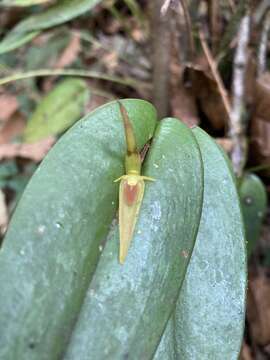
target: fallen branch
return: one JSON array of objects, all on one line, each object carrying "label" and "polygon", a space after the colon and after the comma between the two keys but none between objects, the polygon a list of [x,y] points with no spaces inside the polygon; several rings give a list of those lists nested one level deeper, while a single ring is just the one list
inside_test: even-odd
[{"label": "fallen branch", "polygon": [[232,92],[232,107],[230,119],[231,119],[229,132],[229,136],[232,140],[232,147],[231,158],[234,170],[237,176],[241,176],[246,162],[247,150],[246,129],[246,125],[243,120],[243,117],[245,106],[244,96],[245,92],[245,87],[244,89],[247,64],[247,54],[250,31],[250,16],[248,12],[241,21],[238,33],[238,42],[234,58]]},{"label": "fallen branch", "polygon": [[266,60],[267,50],[268,38],[270,27],[270,11],[268,10],[264,18],[261,34],[258,51],[257,68],[257,75],[258,77],[262,75],[265,72],[266,68]]},{"label": "fallen branch", "polygon": [[217,68],[217,64],[213,57],[209,48],[205,40],[204,35],[200,29],[199,34],[199,35],[203,50],[208,62],[210,68],[214,78],[217,84],[224,106],[229,119],[230,119],[231,113],[231,107],[226,89],[220,76]]}]

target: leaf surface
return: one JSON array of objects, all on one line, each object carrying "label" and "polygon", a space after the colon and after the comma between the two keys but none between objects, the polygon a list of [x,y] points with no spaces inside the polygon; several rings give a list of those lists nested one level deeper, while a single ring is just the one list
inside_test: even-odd
[{"label": "leaf surface", "polygon": [[[61,358],[76,320],[86,292],[100,254],[99,248],[104,242],[117,209],[118,187],[113,181],[124,173],[125,137],[119,107],[115,101],[97,109],[75,124],[55,145],[41,164],[30,181],[16,209],[0,252],[0,358],[7,360],[52,360]],[[123,101],[133,125],[139,150],[152,137],[156,123],[156,111],[151,104],[144,101],[128,99]]]},{"label": "leaf surface", "polygon": [[169,118],[162,121],[157,129],[141,174],[155,178],[156,182],[146,182],[144,196],[131,245],[123,266],[118,262],[119,242],[118,223],[112,228],[89,288],[65,357],[69,360],[77,358],[81,360],[96,359],[151,359],[154,353],[164,328],[175,305],[179,290],[194,243],[201,213],[203,181],[201,157],[198,146],[190,129],[178,120]]},{"label": "leaf surface", "polygon": [[[247,277],[246,270],[246,256],[245,241],[241,209],[234,177],[230,164],[225,154],[217,144],[202,129],[196,128],[193,131],[200,147],[204,166],[204,199],[201,220],[195,245],[176,307],[175,311],[168,324],[154,359],[175,359],[188,360],[192,359],[211,360],[238,359],[243,333],[245,318],[245,304]],[[165,357],[164,344],[168,344]]]}]

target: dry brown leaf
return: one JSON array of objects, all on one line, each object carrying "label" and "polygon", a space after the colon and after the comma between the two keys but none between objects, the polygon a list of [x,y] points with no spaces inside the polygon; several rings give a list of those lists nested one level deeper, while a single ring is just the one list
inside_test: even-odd
[{"label": "dry brown leaf", "polygon": [[18,108],[18,104],[17,99],[14,95],[8,94],[1,94],[0,97],[0,123],[5,122],[11,117]]},{"label": "dry brown leaf", "polygon": [[171,111],[173,116],[180,119],[188,125],[186,126],[192,127],[198,125],[200,121],[198,115],[197,108],[194,95],[191,90],[184,85],[183,78],[183,68],[176,59],[178,58],[174,57],[170,65],[170,70],[172,74],[170,81],[171,94],[170,103]]},{"label": "dry brown leaf", "polygon": [[199,65],[195,66],[189,67],[188,72],[192,81],[192,90],[194,95],[198,100],[200,104],[202,110],[206,115],[213,128],[216,130],[221,130],[228,122],[228,118],[225,107],[220,94],[217,84],[209,70],[209,69],[204,66]]},{"label": "dry brown leaf", "polygon": [[11,159],[16,157],[20,157],[30,159],[37,162],[41,161],[53,145],[55,141],[55,137],[49,137],[38,142],[31,144],[21,143],[23,144],[4,144],[0,145],[0,160],[7,159]]},{"label": "dry brown leaf", "polygon": [[73,34],[69,43],[54,65],[55,68],[63,68],[68,66],[72,64],[76,59],[81,49],[80,38],[79,34],[74,33],[76,34]]},{"label": "dry brown leaf", "polygon": [[25,122],[21,115],[19,114],[15,114],[3,127],[0,131],[0,144],[5,144],[11,142],[13,138],[21,134],[22,134],[23,131],[25,127]]},{"label": "dry brown leaf", "polygon": [[2,236],[5,232],[8,224],[8,212],[6,203],[4,194],[2,190],[0,188],[0,233]]},{"label": "dry brown leaf", "polygon": [[266,121],[270,122],[270,73],[266,72],[257,80],[256,85],[254,97],[255,105],[255,114],[254,116],[264,119]]},{"label": "dry brown leaf", "polygon": [[250,279],[249,284],[248,296],[247,309],[247,314],[251,335],[256,343],[260,345],[264,346],[270,343],[270,281],[263,272],[259,274],[259,275],[255,277]]},{"label": "dry brown leaf", "polygon": [[98,107],[104,105],[107,101],[108,103],[108,99],[104,97],[94,94],[92,94],[90,100],[87,105],[86,108],[86,113],[90,112],[94,110]]},{"label": "dry brown leaf", "polygon": [[102,62],[106,67],[109,71],[114,71],[118,65],[119,61],[117,52],[113,51],[103,55],[102,60]]},{"label": "dry brown leaf", "polygon": [[[76,59],[81,49],[80,39],[80,35],[75,33],[73,33],[70,42],[56,61],[53,66],[56,69],[60,69],[68,66],[72,64]],[[50,91],[53,85],[53,84],[55,77],[49,77],[44,81],[43,86],[43,90],[46,92]]]},{"label": "dry brown leaf", "polygon": [[143,43],[146,39],[146,36],[144,31],[139,27],[136,27],[132,29],[131,34],[132,38],[137,42],[139,43]]},{"label": "dry brown leaf", "polygon": [[53,35],[51,32],[42,32],[41,34],[36,37],[31,41],[33,45],[38,47],[47,46],[45,45],[49,42]]},{"label": "dry brown leaf", "polygon": [[184,86],[180,86],[180,87],[174,89],[172,93],[171,102],[172,115],[175,117],[180,119],[190,127],[191,127],[195,126],[199,124],[199,119],[196,105],[195,100],[193,96],[188,89],[187,90]]}]

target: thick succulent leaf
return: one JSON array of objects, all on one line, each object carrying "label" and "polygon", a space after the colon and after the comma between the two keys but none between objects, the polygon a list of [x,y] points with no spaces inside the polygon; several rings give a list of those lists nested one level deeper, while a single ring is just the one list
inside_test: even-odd
[{"label": "thick succulent leaf", "polygon": [[182,359],[218,360],[231,359],[238,359],[243,333],[245,318],[245,302],[247,275],[246,270],[246,251],[242,215],[234,176],[225,154],[208,135],[198,128],[194,128],[194,133],[201,149],[204,166],[204,200],[201,221],[194,249],[176,308],[175,323],[177,356]]},{"label": "thick succulent leaf", "polygon": [[[125,137],[118,104],[114,102],[97,109],[81,120],[64,135],[48,154],[30,181],[14,214],[2,247],[0,253],[0,358],[7,360],[49,360],[59,359],[65,348],[72,329],[100,254],[99,247],[106,237],[117,207],[118,187],[113,181],[124,173]],[[156,122],[156,111],[149,103],[138,100],[123,100],[133,125],[138,145],[140,149],[153,134]]]},{"label": "thick succulent leaf", "polygon": [[0,43],[0,54],[14,49],[31,40],[35,36],[37,35],[40,30],[49,28],[66,22],[72,19],[81,15],[90,10],[96,5],[103,0],[61,0],[44,11],[40,13],[32,15],[19,23]]},{"label": "thick succulent leaf", "polygon": [[158,127],[143,170],[143,175],[154,177],[156,182],[145,182],[145,192],[134,236],[123,266],[118,263],[119,240],[118,225],[114,226],[107,241],[91,283],[69,345],[65,359],[111,359],[151,359],[154,353],[168,319],[175,305],[179,290],[193,246],[198,227],[201,212],[203,185],[203,176],[201,158],[198,146],[190,129],[176,119],[165,119]]},{"label": "thick succulent leaf", "polygon": [[267,195],[265,187],[259,177],[254,174],[246,174],[241,181],[239,187],[239,192],[240,196],[244,222],[245,226],[247,245],[248,255],[250,255],[255,246],[260,234],[262,223],[263,217],[266,211],[267,207]]},{"label": "thick succulent leaf", "polygon": [[176,347],[175,340],[175,326],[174,319],[175,318],[171,317],[168,322],[166,326],[165,330],[160,340],[160,342],[153,358],[155,360],[176,360],[176,350],[175,345]]},{"label": "thick succulent leaf", "polygon": [[[243,224],[237,190],[230,163],[223,152],[211,138],[198,127],[193,130],[201,150],[204,167],[204,197],[201,221],[195,245],[176,307],[176,311],[170,319],[154,358],[155,360],[172,359],[191,360],[189,359],[211,360],[238,359],[241,344],[245,318],[246,270],[246,254]],[[164,345],[168,347],[165,353]]]},{"label": "thick succulent leaf", "polygon": [[59,84],[48,94],[41,101],[28,121],[23,137],[25,142],[33,142],[38,141],[51,135],[57,135],[61,133],[72,125],[79,119],[82,114],[89,99],[90,95],[88,87],[85,81],[80,79],[72,78],[63,81]]}]

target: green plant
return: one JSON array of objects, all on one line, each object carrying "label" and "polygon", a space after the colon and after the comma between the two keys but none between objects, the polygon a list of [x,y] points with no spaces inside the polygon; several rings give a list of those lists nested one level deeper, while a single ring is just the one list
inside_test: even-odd
[{"label": "green plant", "polygon": [[256,243],[259,238],[262,226],[262,221],[267,209],[267,193],[265,187],[263,183],[257,175],[250,173],[246,173],[242,178],[239,184],[239,194],[241,201],[242,208],[246,234],[247,246],[247,250],[248,256],[250,256],[255,247]]},{"label": "green plant", "polygon": [[87,84],[82,79],[70,78],[63,81],[59,84],[46,96],[41,101],[28,121],[23,136],[25,142],[35,142],[52,135],[57,135],[67,129],[79,119],[90,96]]},{"label": "green plant", "polygon": [[156,110],[146,101],[128,99],[122,101],[132,122],[139,150],[153,137],[143,169],[143,175],[155,177],[155,182],[146,184],[145,194],[131,245],[124,265],[118,262],[119,244],[118,226],[114,219],[117,209],[118,187],[113,181],[124,173],[125,139],[122,121],[117,103],[113,102],[99,108],[75,124],[57,143],[44,160],[30,181],[14,214],[0,253],[0,358],[7,359],[136,359],[238,359],[244,322],[246,275],[246,263],[244,233],[239,201],[234,179],[226,156],[208,135],[198,128],[191,130],[177,119],[167,118],[157,124]]},{"label": "green plant", "polygon": [[[103,0],[61,0],[54,3],[46,10],[30,16],[23,20],[18,24],[15,27],[0,43],[0,54],[13,50],[30,41],[35,37],[43,30],[65,23],[76,17],[81,15],[90,10]],[[10,1],[5,4],[9,6],[15,5],[19,5]],[[34,4],[29,0],[28,7]]]}]

